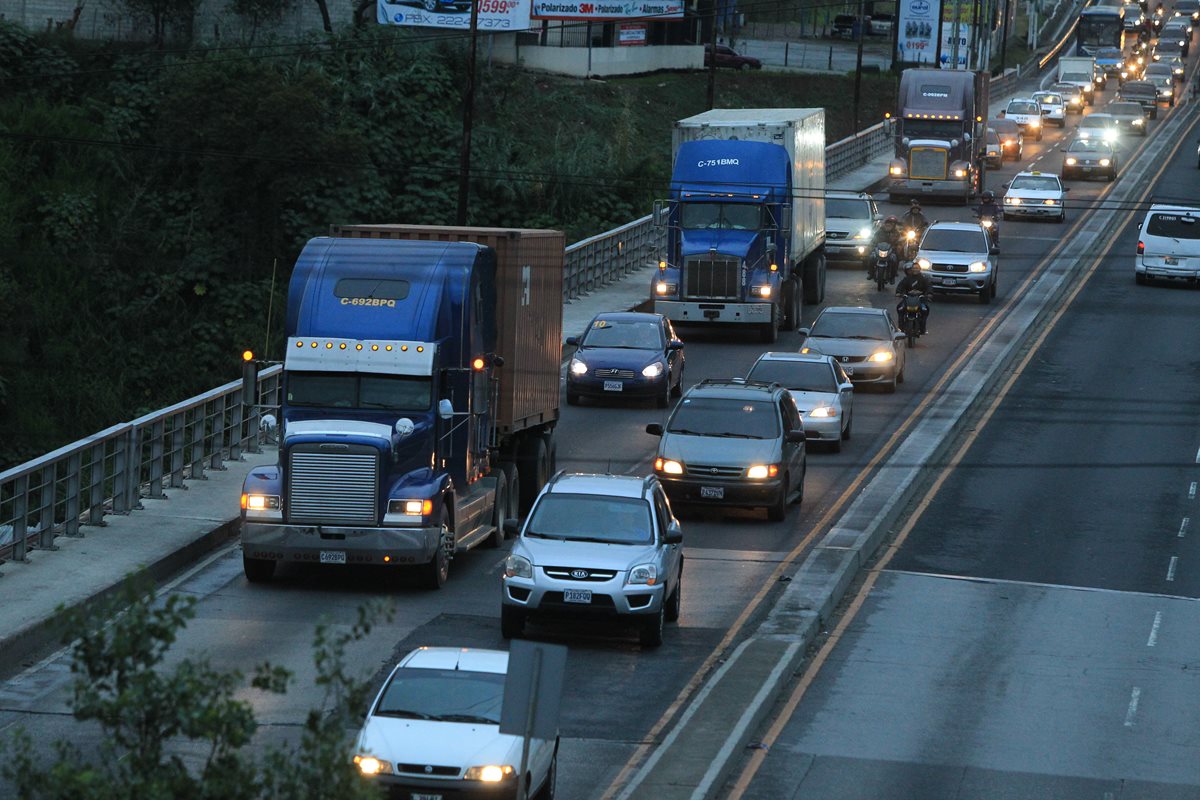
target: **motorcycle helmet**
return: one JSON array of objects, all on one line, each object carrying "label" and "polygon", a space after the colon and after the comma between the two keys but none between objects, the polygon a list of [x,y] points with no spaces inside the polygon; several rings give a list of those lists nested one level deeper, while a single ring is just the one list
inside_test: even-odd
[{"label": "motorcycle helmet", "polygon": [[912,198],[910,201],[910,207],[914,209],[920,209],[920,203],[918,199]]},{"label": "motorcycle helmet", "polygon": [[909,261],[904,263],[903,269],[906,274],[912,274],[916,270],[916,266],[915,261]]},{"label": "motorcycle helmet", "polygon": [[890,215],[884,220],[884,224],[887,225],[889,224],[894,225],[898,223],[898,218],[894,215]]},{"label": "motorcycle helmet", "polygon": [[994,201],[994,195],[992,191],[988,190],[983,192],[982,197],[983,202],[989,203]]}]

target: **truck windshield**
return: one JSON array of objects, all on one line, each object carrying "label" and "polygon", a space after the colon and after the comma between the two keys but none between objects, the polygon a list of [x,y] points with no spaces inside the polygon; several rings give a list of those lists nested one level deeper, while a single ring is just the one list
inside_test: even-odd
[{"label": "truck windshield", "polygon": [[1118,15],[1106,15],[1101,17],[1081,16],[1079,20],[1079,26],[1077,30],[1077,40],[1080,44],[1090,46],[1114,45],[1123,30],[1122,22]]},{"label": "truck windshield", "polygon": [[1062,82],[1073,83],[1086,83],[1090,84],[1092,82],[1092,78],[1083,72],[1068,72],[1059,77]]},{"label": "truck windshield", "polygon": [[963,123],[956,121],[913,119],[904,119],[903,124],[903,136],[912,139],[938,139],[947,140],[961,137],[963,130]]},{"label": "truck windshield", "polygon": [[831,368],[828,363],[782,360],[766,360],[758,362],[747,376],[748,380],[778,383],[790,390],[808,392],[836,393],[837,389]]},{"label": "truck windshield", "polygon": [[548,493],[541,497],[533,510],[524,535],[539,538],[594,541],[617,544],[645,544],[654,541],[649,502],[639,498],[567,493]]},{"label": "truck windshield", "polygon": [[728,398],[691,397],[683,399],[678,405],[668,425],[667,432],[689,435],[759,439],[774,438],[779,435],[778,410],[771,402],[747,401]]},{"label": "truck windshield", "polygon": [[685,229],[713,229],[758,230],[763,216],[761,206],[743,203],[712,203],[690,202],[681,204],[681,227]]},{"label": "truck windshield", "polygon": [[421,376],[370,375],[353,373],[291,372],[287,374],[287,400],[290,405],[309,407],[398,410],[419,411],[429,409],[431,400],[431,377]]}]

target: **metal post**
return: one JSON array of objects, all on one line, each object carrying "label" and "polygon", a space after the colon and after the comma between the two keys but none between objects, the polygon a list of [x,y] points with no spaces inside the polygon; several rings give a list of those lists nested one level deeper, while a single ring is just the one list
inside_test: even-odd
[{"label": "metal post", "polygon": [[26,562],[28,506],[29,474],[18,476],[14,483],[13,508],[12,561]]},{"label": "metal post", "polygon": [[44,550],[54,550],[58,548],[53,544],[54,534],[54,518],[57,493],[57,462],[52,462],[41,470],[41,489],[39,497],[40,512],[39,517],[39,539],[38,548]]},{"label": "metal post", "polygon": [[709,66],[709,70],[707,92],[707,109],[712,110],[715,106],[716,53],[717,35],[717,0],[712,0],[712,13],[710,39]]},{"label": "metal post", "polygon": [[935,61],[936,68],[942,68],[942,48],[944,36],[944,30],[945,2],[941,2],[938,6],[939,10],[937,28],[935,35],[936,44]]},{"label": "metal post", "polygon": [[1002,45],[999,69],[1000,74],[1003,75],[1006,68],[1006,52],[1009,30],[1010,0],[1004,0],[1004,16],[1002,28]]},{"label": "metal post", "polygon": [[789,48],[790,43],[785,41],[784,67],[788,66],[788,62]]},{"label": "metal post", "polygon": [[539,685],[543,654],[540,648],[533,651],[533,669],[530,680],[530,693],[531,701],[527,714],[523,737],[523,743],[518,782],[520,800],[528,800],[529,785],[525,779],[525,775],[528,768],[528,758],[532,736],[532,727],[537,714],[538,696],[536,689]]},{"label": "metal post", "polygon": [[463,227],[467,224],[469,197],[470,160],[473,106],[475,90],[476,56],[478,21],[478,2],[471,2],[470,37],[467,65],[466,85],[464,89],[463,129],[460,147],[460,170],[457,205],[456,224]]},{"label": "metal post", "polygon": [[864,4],[863,0],[859,0],[858,9],[858,36],[853,104],[855,132],[861,130],[860,117],[861,83],[863,47],[865,36]]}]

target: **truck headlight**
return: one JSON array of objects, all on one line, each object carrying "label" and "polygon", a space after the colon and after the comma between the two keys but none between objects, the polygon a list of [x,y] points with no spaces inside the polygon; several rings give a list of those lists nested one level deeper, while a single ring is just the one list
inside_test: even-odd
[{"label": "truck headlight", "polygon": [[280,497],[272,495],[253,494],[243,493],[241,497],[241,509],[249,511],[278,511],[280,508]]},{"label": "truck headlight", "polygon": [[904,172],[904,167],[897,165],[892,165],[889,169],[889,174],[893,176],[903,176]]},{"label": "truck headlight", "polygon": [[626,585],[641,585],[652,586],[657,583],[657,565],[650,563],[640,564],[630,568],[626,580]]},{"label": "truck headlight", "polygon": [[362,775],[367,776],[372,776],[380,774],[393,774],[393,769],[391,763],[387,761],[371,756],[365,755],[357,755],[352,759]]},{"label": "truck headlight", "polygon": [[982,261],[976,261],[978,262],[973,262],[968,265],[968,271],[972,273],[979,273],[984,272],[988,269],[988,265]]},{"label": "truck headlight", "polygon": [[487,783],[498,783],[511,776],[515,773],[515,768],[511,765],[485,765],[469,767],[464,774],[464,780],[477,781]]},{"label": "truck headlight", "polygon": [[778,472],[778,465],[772,464],[770,465],[752,465],[747,470],[746,477],[752,479],[764,479],[777,476]]},{"label": "truck headlight", "polygon": [[432,513],[432,500],[410,499],[397,499],[389,501],[387,514],[402,514],[408,516],[422,516]]},{"label": "truck headlight", "polygon": [[586,374],[588,370],[586,363],[577,358],[572,358],[570,365],[570,370],[572,374],[581,376]]},{"label": "truck headlight", "polygon": [[510,578],[515,577],[531,579],[533,574],[531,561],[519,555],[511,554],[504,560],[504,576]]},{"label": "truck headlight", "polygon": [[676,285],[660,281],[655,284],[655,292],[659,295],[674,295],[677,289]]},{"label": "truck headlight", "polygon": [[647,378],[655,378],[661,376],[664,371],[664,366],[662,362],[655,362],[643,368],[642,375]]},{"label": "truck headlight", "polygon": [[763,285],[759,286],[755,286],[751,288],[751,294],[758,297],[769,298],[772,290],[770,285]]},{"label": "truck headlight", "polygon": [[814,418],[832,418],[837,416],[837,409],[832,406],[821,406],[810,410],[809,415]]},{"label": "truck headlight", "polygon": [[680,462],[673,460],[660,458],[656,458],[654,466],[655,470],[666,474],[675,475],[681,475],[684,471],[683,466]]},{"label": "truck headlight", "polygon": [[954,177],[959,178],[965,178],[967,175],[967,170],[960,168],[954,170]]}]

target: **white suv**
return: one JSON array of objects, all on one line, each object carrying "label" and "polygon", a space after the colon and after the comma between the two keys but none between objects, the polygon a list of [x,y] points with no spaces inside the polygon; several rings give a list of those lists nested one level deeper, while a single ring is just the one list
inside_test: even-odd
[{"label": "white suv", "polygon": [[592,618],[634,620],[644,647],[661,645],[665,621],[675,621],[680,613],[683,561],[681,529],[657,478],[594,474],[558,474],[541,490],[522,528],[515,519],[504,521],[506,534],[520,533],[503,567],[501,633],[506,639],[520,636],[530,615],[573,620]]},{"label": "white suv", "polygon": [[1042,141],[1043,119],[1043,111],[1040,102],[1031,98],[1017,98],[1010,101],[1002,115],[1005,118],[1017,123],[1023,135],[1034,137],[1036,141]]},{"label": "white suv", "polygon": [[1138,284],[1145,284],[1152,278],[1183,279],[1195,284],[1200,277],[1200,208],[1181,206],[1154,204],[1148,212],[1140,228],[1135,265],[1135,279]]}]

